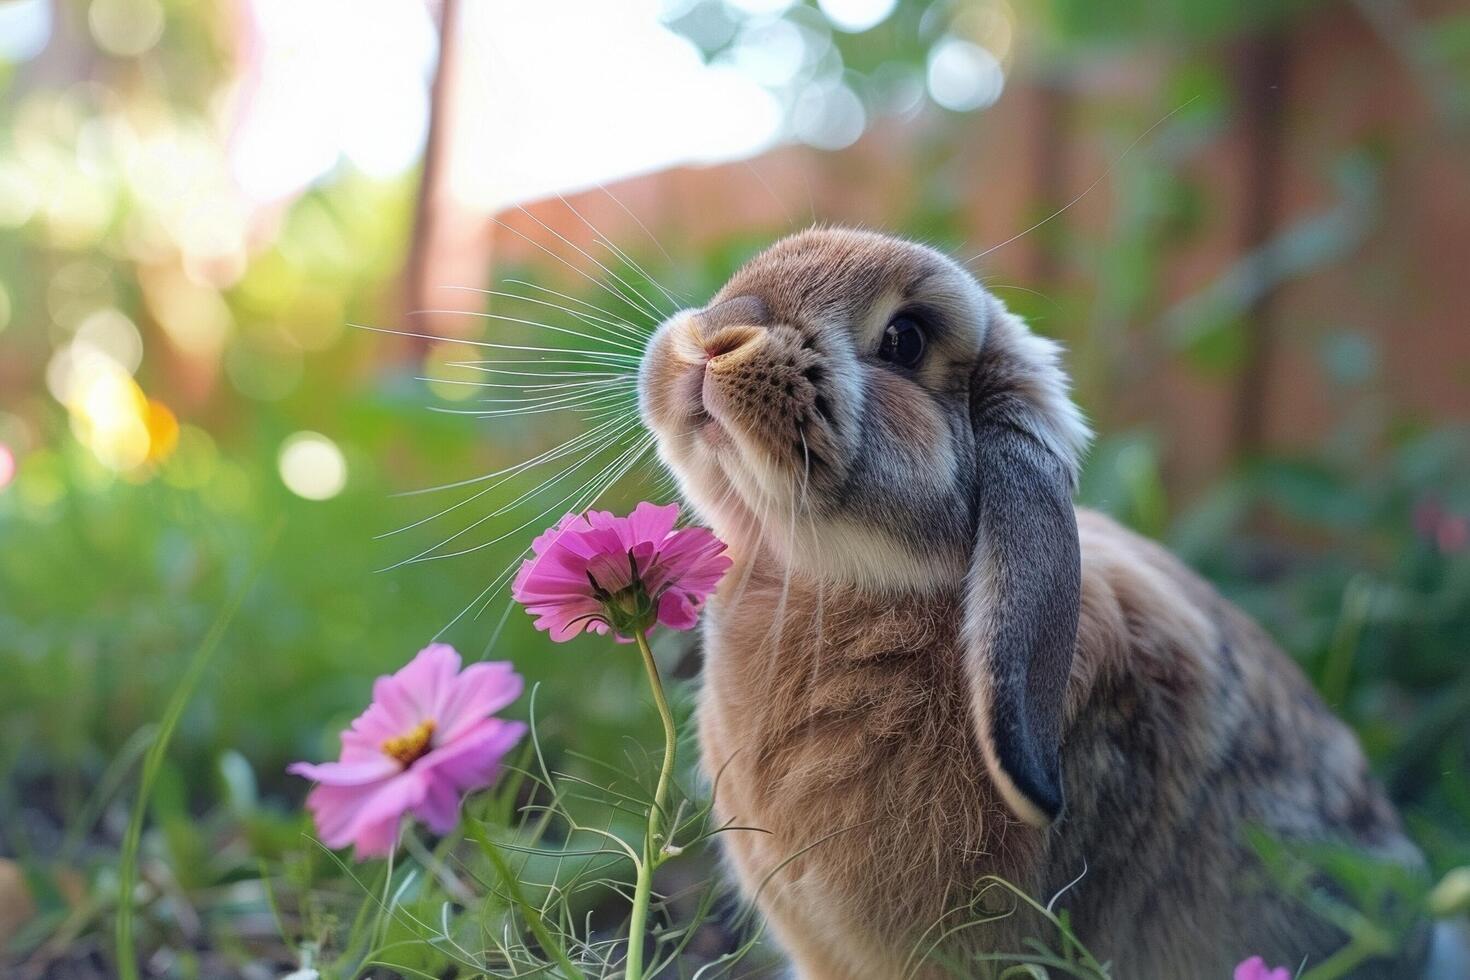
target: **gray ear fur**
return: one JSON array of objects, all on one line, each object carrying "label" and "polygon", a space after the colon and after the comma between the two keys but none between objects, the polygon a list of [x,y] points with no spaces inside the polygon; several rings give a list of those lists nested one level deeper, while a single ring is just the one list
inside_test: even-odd
[{"label": "gray ear fur", "polygon": [[1078,627],[1081,583],[1077,526],[1071,498],[1077,459],[1089,433],[1066,395],[1066,381],[1057,364],[1055,345],[1026,333],[1020,322],[1006,315],[992,330],[976,371],[971,406],[978,469],[976,509],[977,538],[966,592],[966,658],[972,686],[977,737],[992,781],[1010,808],[1026,822],[1042,827],[1059,816],[1064,802],[1060,766],[1063,711]]}]

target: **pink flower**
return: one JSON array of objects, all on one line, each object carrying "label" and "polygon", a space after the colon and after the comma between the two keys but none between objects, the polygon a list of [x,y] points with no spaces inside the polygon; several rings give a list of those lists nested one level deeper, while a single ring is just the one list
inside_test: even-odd
[{"label": "pink flower", "polygon": [[393,850],[401,817],[410,810],[436,833],[446,834],[456,826],[463,793],[491,785],[497,776],[502,758],[526,732],[525,724],[490,716],[518,698],[524,684],[507,662],[477,662],[460,671],[461,658],[451,646],[436,643],[425,648],[395,674],[377,678],[372,702],[343,735],[340,761],[317,764],[297,762],[287,770],[319,783],[306,798],[322,841],[333,849],[355,843],[357,859],[387,855]]},{"label": "pink flower", "polygon": [[1416,531],[1435,545],[1442,554],[1451,555],[1464,551],[1470,546],[1470,518],[1446,510],[1436,498],[1430,496],[1421,500],[1413,510],[1412,521]]},{"label": "pink flower", "polygon": [[1268,968],[1261,956],[1253,956],[1237,965],[1234,972],[1234,980],[1292,980],[1291,972],[1285,967]]},{"label": "pink flower", "polygon": [[1470,519],[1458,514],[1447,515],[1440,523],[1435,534],[1436,544],[1442,553],[1448,555],[1464,551],[1470,543]]},{"label": "pink flower", "polygon": [[625,639],[657,623],[682,631],[693,627],[704,602],[733,562],[724,554],[725,544],[704,528],[673,529],[679,510],[677,503],[660,507],[644,501],[627,517],[616,517],[607,512],[589,511],[584,515],[569,514],[533,542],[533,556],[524,562],[514,582],[513,595],[536,619],[535,625],[560,643],[587,629],[604,635],[610,631]]}]

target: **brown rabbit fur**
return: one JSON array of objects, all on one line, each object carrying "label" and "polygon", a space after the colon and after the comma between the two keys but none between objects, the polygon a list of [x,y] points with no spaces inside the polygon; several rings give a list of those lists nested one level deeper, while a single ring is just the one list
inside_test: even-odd
[{"label": "brown rabbit fur", "polygon": [[[1059,892],[1079,938],[1121,978],[1227,977],[1236,962],[1256,953],[1277,964],[1320,963],[1344,936],[1274,890],[1242,834],[1252,826],[1289,840],[1346,842],[1410,866],[1420,860],[1348,732],[1266,634],[1166,552],[1096,513],[1071,508],[1070,495],[1087,432],[1067,396],[1054,345],[1033,336],[954,263],[924,247],[865,232],[814,229],[779,243],[751,262],[704,309],[675,315],[650,342],[641,380],[642,411],[687,498],[728,543],[737,562],[707,612],[699,736],[720,817],[760,831],[729,831],[724,839],[731,866],[805,980],[986,975],[974,955],[1024,951],[1027,937],[1054,938],[1045,923],[987,877],[996,875],[1044,902]],[[1367,964],[1361,976],[1415,976],[1415,962]]]}]

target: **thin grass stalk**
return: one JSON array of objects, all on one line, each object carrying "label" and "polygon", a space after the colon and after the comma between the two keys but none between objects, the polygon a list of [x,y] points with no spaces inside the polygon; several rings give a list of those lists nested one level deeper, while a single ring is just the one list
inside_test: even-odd
[{"label": "thin grass stalk", "polygon": [[118,868],[118,906],[115,919],[115,941],[118,972],[121,980],[138,980],[134,927],[133,893],[135,889],[143,823],[151,794],[173,734],[206,668],[213,658],[230,624],[255,584],[280,534],[282,522],[278,522],[268,536],[260,558],[245,580],[229,599],[187,665],[167,706],[154,740],[143,760],[138,791],[123,842]]}]

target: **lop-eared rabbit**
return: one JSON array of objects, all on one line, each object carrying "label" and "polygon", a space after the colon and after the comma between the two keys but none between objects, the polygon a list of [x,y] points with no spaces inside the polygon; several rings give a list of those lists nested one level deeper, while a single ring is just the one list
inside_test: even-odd
[{"label": "lop-eared rabbit", "polygon": [[[704,619],[705,669],[698,714],[703,767],[715,786],[717,815],[751,830],[728,830],[723,845],[745,897],[755,901],[803,980],[985,975],[982,955],[1026,950],[1027,937],[1055,938],[993,875],[1044,901],[1057,892],[1079,939],[1120,978],[1223,978],[1250,954],[1282,965],[1319,964],[1344,942],[1343,935],[1274,885],[1245,836],[1251,827],[1288,842],[1339,842],[1408,867],[1423,863],[1347,728],[1328,711],[1301,673],[1257,625],[1160,547],[1071,501],[1089,430],[1071,400],[1056,344],[1034,335],[955,262],[921,245],[866,231],[817,228],[783,239],[747,263],[704,308],[676,313],[652,337],[640,373],[640,409],[684,495],[737,559]],[[1428,931],[1395,959],[1365,963],[1357,976],[1407,978],[1423,972]]]}]

